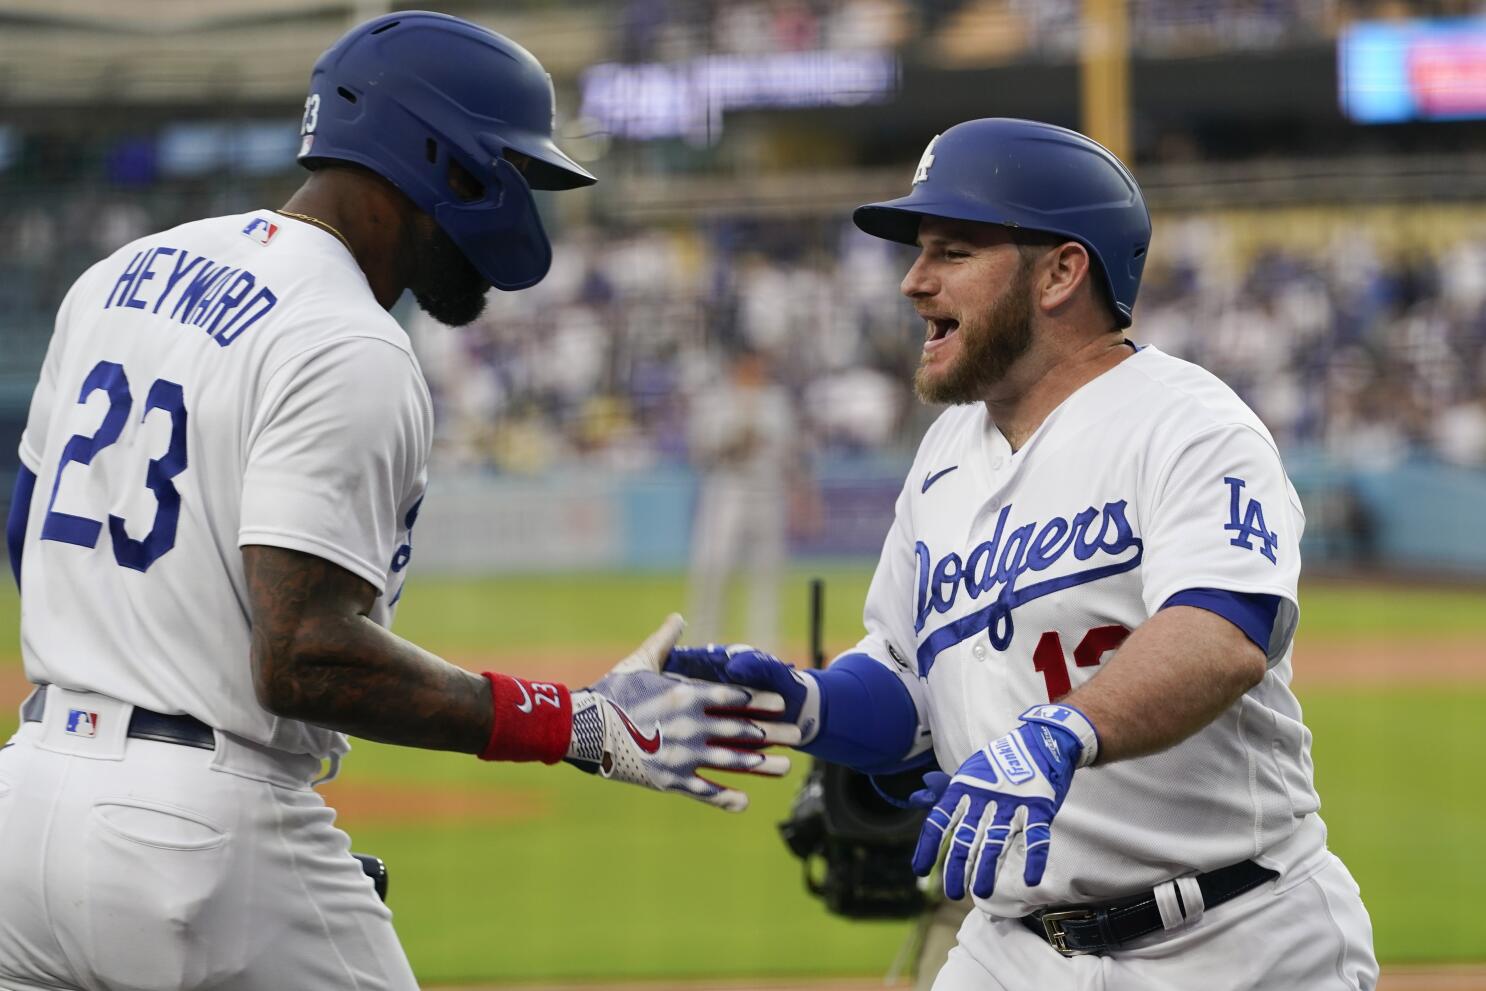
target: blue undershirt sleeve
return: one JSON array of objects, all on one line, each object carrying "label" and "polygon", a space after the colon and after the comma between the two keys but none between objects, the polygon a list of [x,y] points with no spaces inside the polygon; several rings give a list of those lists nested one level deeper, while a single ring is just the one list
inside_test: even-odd
[{"label": "blue undershirt sleeve", "polygon": [[1162,604],[1162,609],[1172,606],[1185,605],[1203,609],[1223,617],[1236,626],[1267,655],[1281,599],[1274,594],[1241,593],[1211,588],[1192,588],[1175,593]]},{"label": "blue undershirt sleeve", "polygon": [[868,773],[888,773],[901,768],[916,741],[918,717],[911,695],[895,673],[865,653],[850,653],[839,657],[826,670],[804,672],[819,682],[821,697],[820,730],[810,744],[798,748],[805,753]]},{"label": "blue undershirt sleeve", "polygon": [[19,465],[6,525],[6,540],[11,569],[18,589],[20,585],[23,547],[27,521],[37,476],[24,465]]}]

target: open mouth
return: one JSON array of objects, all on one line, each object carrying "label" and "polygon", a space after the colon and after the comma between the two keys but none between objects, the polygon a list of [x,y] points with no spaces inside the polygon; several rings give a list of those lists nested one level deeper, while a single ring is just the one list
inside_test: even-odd
[{"label": "open mouth", "polygon": [[959,326],[959,321],[947,318],[935,318],[931,317],[925,319],[926,329],[926,342],[931,343],[943,340],[955,333]]}]

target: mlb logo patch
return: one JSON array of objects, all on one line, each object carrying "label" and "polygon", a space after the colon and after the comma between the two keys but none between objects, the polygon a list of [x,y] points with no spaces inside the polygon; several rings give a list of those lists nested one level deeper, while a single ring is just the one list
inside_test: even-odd
[{"label": "mlb logo patch", "polygon": [[65,732],[71,735],[88,738],[97,737],[98,714],[93,711],[70,709],[67,716]]},{"label": "mlb logo patch", "polygon": [[280,229],[278,225],[260,217],[252,220],[244,227],[241,233],[262,245],[267,245],[276,235]]}]

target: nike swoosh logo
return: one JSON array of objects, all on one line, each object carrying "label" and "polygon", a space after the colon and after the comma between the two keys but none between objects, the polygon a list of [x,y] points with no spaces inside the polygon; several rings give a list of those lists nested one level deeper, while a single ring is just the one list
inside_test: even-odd
[{"label": "nike swoosh logo", "polygon": [[516,704],[516,708],[524,714],[529,714],[533,708],[533,703],[524,683],[518,679],[512,678],[511,680],[516,684],[522,695],[522,701]]},{"label": "nike swoosh logo", "polygon": [[938,472],[927,475],[923,483],[921,492],[925,494],[932,485],[947,474],[957,469],[959,465],[955,465],[942,470]]},{"label": "nike swoosh logo", "polygon": [[653,755],[659,751],[662,741],[662,735],[659,723],[655,724],[655,731],[653,737],[646,737],[635,727],[623,709],[611,700],[606,700],[622,721],[627,732],[643,752]]}]

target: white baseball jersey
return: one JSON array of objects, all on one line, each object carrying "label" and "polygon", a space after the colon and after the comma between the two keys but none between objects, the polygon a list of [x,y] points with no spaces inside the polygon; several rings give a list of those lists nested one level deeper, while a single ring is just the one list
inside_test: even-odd
[{"label": "white baseball jersey", "polygon": [[389,623],[410,552],[409,534],[423,495],[432,429],[431,402],[405,333],[376,302],[361,269],[336,237],[311,225],[263,211],[196,222],[138,240],[91,268],[73,286],[62,305],[20,446],[21,461],[38,476],[25,539],[22,581],[22,650],[29,680],[95,692],[156,711],[189,714],[217,728],[284,751],[324,757],[347,749],[341,734],[271,715],[257,703],[251,678],[249,604],[239,546],[264,543],[327,559],[370,582],[381,593],[371,618]]},{"label": "white baseball jersey", "polygon": [[941,767],[952,772],[977,749],[1013,728],[1024,709],[1062,696],[1094,676],[1122,641],[1177,591],[1202,588],[1277,596],[1282,601],[1269,642],[1270,669],[1263,682],[1202,731],[1162,754],[1079,770],[1053,826],[1049,865],[1039,887],[1022,881],[1024,846],[1014,843],[984,910],[999,917],[1021,916],[1042,905],[1098,902],[1140,891],[1184,873],[1209,870],[1251,858],[1283,871],[1320,865],[1324,850],[1306,728],[1289,686],[1303,513],[1268,430],[1229,389],[1201,368],[1146,346],[1066,399],[1015,453],[979,404],[949,408],[926,433],[901,496],[865,608],[867,636],[857,648],[897,668],[914,695]]}]

